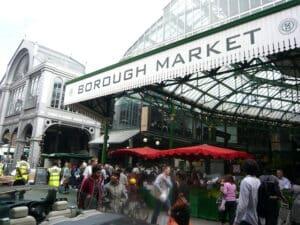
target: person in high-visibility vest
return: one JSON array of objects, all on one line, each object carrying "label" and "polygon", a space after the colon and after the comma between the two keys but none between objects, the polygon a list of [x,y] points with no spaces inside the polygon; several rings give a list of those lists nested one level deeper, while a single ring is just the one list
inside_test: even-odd
[{"label": "person in high-visibility vest", "polygon": [[0,177],[4,175],[4,164],[2,160],[0,162]]},{"label": "person in high-visibility vest", "polygon": [[57,188],[60,186],[60,180],[61,168],[59,168],[57,163],[55,162],[52,167],[48,169],[49,175],[49,180],[48,184],[50,187]]},{"label": "person in high-visibility vest", "polygon": [[[27,161],[27,160],[26,156],[22,155],[21,157],[21,161],[18,161],[16,165],[15,174],[15,180],[13,184],[14,186],[19,185],[23,185],[27,184],[27,183],[29,179],[30,165]],[[19,194],[19,200],[23,200],[24,198],[25,191],[20,191]]]},{"label": "person in high-visibility vest", "polygon": [[0,177],[4,175],[4,165],[1,159],[0,164]]},{"label": "person in high-visibility vest", "polygon": [[26,156],[22,155],[21,157],[21,161],[18,161],[16,165],[16,167],[15,180],[13,185],[24,185],[28,182],[29,178],[30,166],[27,160]]}]

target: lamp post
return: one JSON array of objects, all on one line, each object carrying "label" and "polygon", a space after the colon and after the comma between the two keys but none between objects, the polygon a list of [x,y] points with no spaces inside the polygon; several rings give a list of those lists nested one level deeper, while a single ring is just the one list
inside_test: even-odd
[{"label": "lamp post", "polygon": [[174,138],[174,126],[175,112],[175,108],[173,103],[172,102],[171,100],[171,107],[170,122],[170,136],[169,145],[169,149],[173,148]]},{"label": "lamp post", "polygon": [[[101,157],[101,163],[104,163],[102,164],[106,163],[107,149],[108,145],[107,147],[109,137],[108,134],[108,121],[107,121],[105,122],[104,123],[104,139],[102,148]],[[100,159],[100,154],[99,157]]]}]

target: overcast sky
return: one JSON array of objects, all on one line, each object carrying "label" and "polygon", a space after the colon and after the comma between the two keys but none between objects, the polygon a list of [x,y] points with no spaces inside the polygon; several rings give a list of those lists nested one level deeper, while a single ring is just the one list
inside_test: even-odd
[{"label": "overcast sky", "polygon": [[125,52],[143,33],[148,28],[162,15],[163,9],[170,0],[93,0],[10,0],[8,1],[1,1],[0,6],[0,79],[5,72],[8,63],[22,39],[27,39],[73,57],[77,60],[86,65],[86,72],[90,72],[117,62]]}]

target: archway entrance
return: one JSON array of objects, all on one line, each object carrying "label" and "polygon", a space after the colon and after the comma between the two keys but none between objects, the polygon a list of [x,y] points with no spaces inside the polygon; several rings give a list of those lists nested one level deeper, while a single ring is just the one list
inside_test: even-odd
[{"label": "archway entrance", "polygon": [[53,125],[47,129],[45,133],[43,154],[44,153],[48,154],[55,153],[75,153],[84,152],[88,151],[88,144],[90,137],[87,131],[79,128],[70,127],[61,125]]},{"label": "archway entrance", "polygon": [[4,143],[2,144],[8,144],[10,141],[11,134],[10,134],[9,130],[5,130],[5,131],[2,136],[1,141],[2,142]]},{"label": "archway entrance", "polygon": [[31,124],[27,124],[24,129],[22,135],[23,140],[24,138],[25,143],[23,153],[28,157],[29,155],[31,144],[30,140],[31,142],[33,128]]},{"label": "archway entrance", "polygon": [[11,138],[11,147],[15,148],[16,146],[16,142],[17,138],[18,128],[16,128],[13,132]]}]

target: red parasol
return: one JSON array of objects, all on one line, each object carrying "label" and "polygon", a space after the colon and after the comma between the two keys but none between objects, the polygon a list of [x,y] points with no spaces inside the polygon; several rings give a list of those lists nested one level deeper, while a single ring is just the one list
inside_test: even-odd
[{"label": "red parasol", "polygon": [[234,159],[245,159],[252,158],[254,157],[250,154],[246,152],[233,150],[231,149],[213,146],[211,145],[203,144],[201,145],[178,148],[168,150],[160,152],[160,157],[171,157],[189,159],[194,159],[206,157],[211,157],[217,159],[233,160]]},{"label": "red parasol", "polygon": [[168,158],[170,157],[187,159],[188,160],[193,160],[202,158],[206,157],[210,157],[216,159],[223,159],[227,160],[240,159],[244,159],[253,158],[253,155],[246,152],[240,151],[235,150],[227,148],[213,146],[211,145],[203,144],[201,145],[178,148],[160,151],[153,148],[147,147],[137,148],[121,149],[110,153],[110,156],[114,157],[118,157],[128,155],[139,157],[146,159]]},{"label": "red parasol", "polygon": [[126,155],[128,155],[140,157],[146,159],[155,159],[160,157],[160,152],[162,152],[153,148],[147,147],[143,147],[141,148],[134,148],[124,149],[120,149],[116,151],[111,152],[110,155],[110,156],[114,157],[118,157]]}]

